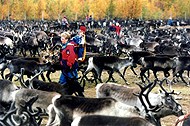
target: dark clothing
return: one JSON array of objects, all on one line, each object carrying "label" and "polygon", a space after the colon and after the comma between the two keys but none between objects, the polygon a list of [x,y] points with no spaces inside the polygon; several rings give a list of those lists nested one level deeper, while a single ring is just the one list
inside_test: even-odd
[{"label": "dark clothing", "polygon": [[173,20],[172,19],[168,19],[167,24],[168,25],[173,26]]}]

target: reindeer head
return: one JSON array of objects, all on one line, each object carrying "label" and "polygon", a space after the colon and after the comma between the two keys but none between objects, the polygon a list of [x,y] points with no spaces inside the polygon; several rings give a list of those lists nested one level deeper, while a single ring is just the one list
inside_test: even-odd
[{"label": "reindeer head", "polygon": [[49,50],[45,50],[47,51],[43,51],[41,54],[41,57],[44,62],[44,63],[51,62],[49,63],[54,63],[59,61],[59,55],[60,51],[56,50],[55,51]]},{"label": "reindeer head", "polygon": [[160,86],[162,90],[161,90],[160,94],[156,94],[152,93],[149,97],[149,94],[156,85],[157,81],[154,81],[154,82],[147,84],[149,85],[144,85],[144,86],[139,84],[140,89],[141,87],[141,92],[137,95],[138,97],[145,109],[146,114],[151,114],[158,122],[160,119],[161,118],[170,115],[174,115],[178,116],[182,114],[183,114],[181,105],[177,103],[172,94],[174,94],[174,91],[170,92],[167,92],[163,87],[161,82]]},{"label": "reindeer head", "polygon": [[164,87],[163,86],[163,81],[161,81],[159,85],[160,86],[162,90],[160,90],[160,94],[163,105],[163,106],[160,112],[161,112],[161,116],[163,114],[162,111],[163,111],[165,115],[164,116],[170,115],[172,114],[178,116],[183,115],[182,108],[182,107],[175,99],[173,95],[177,95],[176,94],[174,91],[174,90],[170,92],[166,91]]},{"label": "reindeer head", "polygon": [[23,68],[21,68],[20,76],[18,77],[21,85],[22,87],[27,88],[34,89],[33,84],[34,79],[36,79],[36,77],[37,77],[41,74],[44,72],[42,70],[38,72],[35,70],[35,75],[33,77],[29,78],[25,81],[24,82],[24,77],[23,77],[25,69]]}]

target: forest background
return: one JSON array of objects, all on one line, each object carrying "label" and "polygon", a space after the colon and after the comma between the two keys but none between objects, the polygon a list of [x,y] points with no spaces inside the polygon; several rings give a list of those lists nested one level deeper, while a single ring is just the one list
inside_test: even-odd
[{"label": "forest background", "polygon": [[166,19],[170,17],[177,18],[186,19],[190,17],[190,0],[0,0],[0,19],[3,20],[7,19],[20,20],[45,20],[43,19],[50,20],[55,20],[60,19],[64,16],[68,17],[69,20],[83,20],[88,15],[92,15],[93,19],[111,19],[116,17],[126,19],[133,18],[133,19],[137,18],[146,19]]}]

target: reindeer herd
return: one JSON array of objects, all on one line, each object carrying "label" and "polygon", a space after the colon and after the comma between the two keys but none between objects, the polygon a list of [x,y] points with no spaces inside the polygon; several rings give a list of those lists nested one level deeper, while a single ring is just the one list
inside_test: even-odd
[{"label": "reindeer herd", "polygon": [[[138,20],[117,20],[99,21],[98,25],[88,29],[85,35],[87,52],[85,61],[79,63],[79,78],[68,78],[67,84],[62,85],[57,82],[52,81],[51,74],[58,72],[62,69],[59,63],[59,53],[61,46],[60,35],[63,31],[57,22],[49,21],[2,21],[0,24],[0,66],[1,77],[0,82],[0,126],[38,126],[43,124],[47,126],[101,126],[105,125],[114,126],[120,126],[124,125],[131,126],[162,126],[162,118],[173,115],[180,118],[171,122],[177,126],[190,126],[190,113],[184,113],[183,107],[176,98],[180,94],[178,90],[173,91],[172,87],[174,84],[183,83],[187,88],[190,84],[188,81],[190,66],[190,51],[189,49],[190,33],[188,28],[165,26],[165,22],[152,20],[148,21]],[[95,82],[95,86],[96,97],[86,97],[85,94],[86,85]],[[113,23],[116,22],[120,23],[122,29],[119,37],[115,32],[109,30],[109,22]],[[81,22],[73,22],[70,31],[73,36],[77,34]],[[140,81],[135,85],[128,81],[129,74]],[[118,83],[116,78],[114,72],[118,73],[125,84]],[[170,86],[169,90],[165,85],[165,81]],[[102,74],[107,71],[108,77],[106,77]],[[163,72],[162,77],[156,74]],[[154,91],[159,88],[159,93]],[[153,72],[154,77],[150,76]]]}]

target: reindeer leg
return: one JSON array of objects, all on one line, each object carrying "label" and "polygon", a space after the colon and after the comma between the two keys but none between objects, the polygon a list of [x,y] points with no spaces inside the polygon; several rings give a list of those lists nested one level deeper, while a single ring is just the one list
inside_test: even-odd
[{"label": "reindeer leg", "polygon": [[[135,71],[133,66],[130,67],[130,68],[135,75],[137,76],[137,73]],[[124,75],[124,74],[123,73],[123,75]]]},{"label": "reindeer leg", "polygon": [[33,54],[31,49],[29,49],[30,55],[32,58],[33,56]]},{"label": "reindeer leg", "polygon": [[123,76],[124,76],[126,71],[128,67],[125,67],[123,72]]},{"label": "reindeer leg", "polygon": [[25,56],[26,58],[26,50],[22,48],[21,47],[21,51],[20,51],[24,58]]},{"label": "reindeer leg", "polygon": [[146,75],[145,76],[145,72],[149,69],[147,68],[141,68],[140,71],[141,69],[140,76],[143,83],[145,82],[145,81],[143,77],[145,77],[145,79],[149,82],[150,82]]},{"label": "reindeer leg", "polygon": [[10,73],[5,75],[5,79],[8,79],[10,77]]},{"label": "reindeer leg", "polygon": [[96,86],[98,83],[97,79],[98,81],[98,74],[96,70],[94,69],[93,68],[94,73],[93,71],[94,80],[92,81],[95,81]]},{"label": "reindeer leg", "polygon": [[167,77],[171,76],[169,75],[171,74],[167,71],[164,71],[164,75],[166,78],[166,84],[170,84],[171,86],[171,83]]},{"label": "reindeer leg", "polygon": [[109,71],[108,72],[109,76],[107,81],[105,82],[109,82],[111,78],[113,78],[111,79],[115,82],[114,78],[113,77],[113,70]]},{"label": "reindeer leg", "polygon": [[[82,76],[82,78],[80,80],[79,84],[81,85],[83,81],[83,87],[82,85],[83,90],[86,84],[86,80],[91,82],[92,80],[93,79],[88,79],[87,75],[86,77],[87,74],[85,72]],[[93,72],[93,74],[94,74],[94,73]]]},{"label": "reindeer leg", "polygon": [[101,78],[101,76],[102,70],[99,70],[97,71],[98,79],[102,84],[103,82]]},{"label": "reindeer leg", "polygon": [[[80,85],[84,79],[84,78],[88,78],[86,76],[93,68],[90,66],[88,66],[85,72],[84,72],[82,77],[79,83]],[[83,87],[84,90],[85,84],[84,82],[82,87]]]},{"label": "reindeer leg", "polygon": [[187,85],[189,84],[184,80],[184,79],[181,72],[179,72],[179,76],[183,82]]},{"label": "reindeer leg", "polygon": [[158,72],[155,70],[153,70],[154,78],[155,76],[156,81],[160,81],[159,80],[156,73]]},{"label": "reindeer leg", "polygon": [[141,81],[144,83],[145,82],[143,77],[144,75],[144,71],[142,69],[140,73]]},{"label": "reindeer leg", "polygon": [[43,81],[47,81],[46,80],[44,76],[42,72],[41,77]]},{"label": "reindeer leg", "polygon": [[1,71],[1,72],[2,79],[6,79],[4,77],[4,72],[6,68],[5,66]]},{"label": "reindeer leg", "polygon": [[166,83],[169,87],[170,91],[174,90],[172,88],[172,83],[167,77],[166,79]]},{"label": "reindeer leg", "polygon": [[38,56],[40,56],[39,49],[37,47],[37,52]]},{"label": "reindeer leg", "polygon": [[150,76],[150,70],[147,70],[147,75],[149,79]]},{"label": "reindeer leg", "polygon": [[[88,82],[92,83],[94,79],[92,78],[89,79],[86,75],[82,75],[85,77],[83,77],[83,81],[90,81]],[[94,77],[93,75],[92,77]],[[85,78],[85,79],[84,80],[84,78]],[[81,81],[82,81],[82,80],[81,79]]]},{"label": "reindeer leg", "polygon": [[50,104],[47,109],[48,109],[48,115],[49,115],[47,124],[46,125],[46,126],[50,126],[50,124],[52,124],[54,122],[56,115],[55,111],[53,107],[53,104]]},{"label": "reindeer leg", "polygon": [[49,82],[51,82],[50,75],[51,71],[47,71],[46,76]]},{"label": "reindeer leg", "polygon": [[8,77],[10,81],[12,81],[13,75],[14,74],[10,73],[6,75],[5,74],[5,79],[8,79]]},{"label": "reindeer leg", "polygon": [[117,71],[116,69],[116,72],[121,76],[119,77],[123,77],[122,78],[128,86],[128,84],[129,84],[125,78],[118,69]]},{"label": "reindeer leg", "polygon": [[[82,88],[84,89],[85,85],[86,84],[84,78],[86,78],[86,74],[83,74],[83,75],[79,83],[80,84],[83,82],[83,84]],[[84,81],[83,81],[83,80],[84,80]]]},{"label": "reindeer leg", "polygon": [[86,84],[86,82],[87,81],[83,80],[83,87],[82,85],[83,91]]}]

